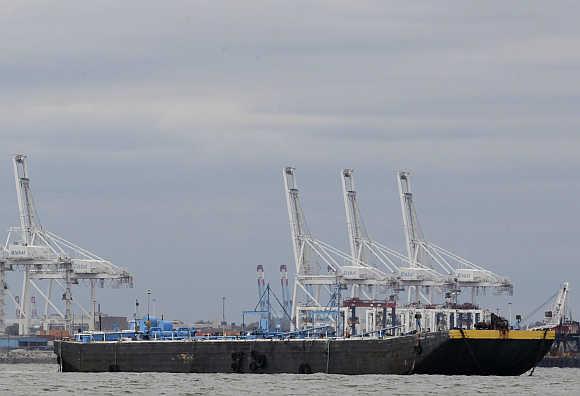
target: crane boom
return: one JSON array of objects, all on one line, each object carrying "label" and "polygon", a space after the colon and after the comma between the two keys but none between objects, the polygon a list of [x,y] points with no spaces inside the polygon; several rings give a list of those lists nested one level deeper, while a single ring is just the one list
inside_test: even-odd
[{"label": "crane boom", "polygon": [[289,167],[285,167],[283,173],[286,190],[287,206],[291,232],[297,274],[311,275],[313,271],[311,264],[308,259],[306,253],[305,238],[310,237],[310,234],[307,229],[305,220],[300,200],[299,191],[296,184],[295,168]]},{"label": "crane boom", "polygon": [[17,154],[13,158],[14,173],[18,204],[20,224],[21,224],[22,240],[23,244],[27,246],[33,242],[34,233],[40,226],[37,222],[37,218],[30,188],[30,180],[28,174],[28,169],[25,155]]},{"label": "crane boom", "polygon": [[422,263],[420,249],[418,242],[421,238],[421,232],[416,218],[410,179],[411,173],[408,171],[398,171],[398,183],[403,221],[407,252],[410,265],[414,267]]},{"label": "crane boom", "polygon": [[343,194],[346,216],[351,256],[353,257],[353,266],[367,265],[367,258],[364,251],[364,245],[363,240],[368,238],[364,229],[361,218],[357,200],[357,194],[354,187],[353,173],[353,169],[345,169],[341,172],[343,183],[342,182]]},{"label": "crane boom", "polygon": [[555,326],[559,325],[564,317],[565,313],[565,308],[567,300],[569,287],[569,283],[565,281],[562,285],[554,302],[551,313],[551,317],[547,319],[547,324],[553,325]]}]

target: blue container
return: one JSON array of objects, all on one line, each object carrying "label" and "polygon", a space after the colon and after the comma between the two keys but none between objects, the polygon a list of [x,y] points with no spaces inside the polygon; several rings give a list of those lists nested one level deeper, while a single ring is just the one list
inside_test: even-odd
[{"label": "blue container", "polygon": [[151,338],[161,338],[161,328],[157,327],[152,327],[149,332]]},{"label": "blue container", "polygon": [[159,327],[161,327],[163,331],[173,331],[173,323],[169,321],[159,321]]},{"label": "blue container", "polygon": [[121,339],[121,333],[115,332],[111,332],[113,333],[105,333],[105,341],[117,341]]},{"label": "blue container", "polygon": [[185,327],[179,327],[175,333],[178,337],[188,337],[190,336],[190,332],[189,328]]},{"label": "blue container", "polygon": [[104,333],[94,333],[92,336],[94,341],[104,341],[105,337]]}]

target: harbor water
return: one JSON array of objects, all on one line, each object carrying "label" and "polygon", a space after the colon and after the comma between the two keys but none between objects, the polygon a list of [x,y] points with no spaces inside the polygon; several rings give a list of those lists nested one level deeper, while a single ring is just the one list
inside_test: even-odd
[{"label": "harbor water", "polygon": [[275,375],[223,374],[122,373],[60,373],[56,364],[0,364],[0,395],[7,395],[70,395],[74,394],[91,395],[226,395],[247,394],[270,395],[315,395],[319,394],[362,395],[380,394],[399,395],[452,394],[461,395],[580,395],[580,369],[537,368],[532,376],[506,377],[433,376],[421,375],[406,376],[384,375],[372,375],[350,376],[318,374],[306,375],[279,374]]}]

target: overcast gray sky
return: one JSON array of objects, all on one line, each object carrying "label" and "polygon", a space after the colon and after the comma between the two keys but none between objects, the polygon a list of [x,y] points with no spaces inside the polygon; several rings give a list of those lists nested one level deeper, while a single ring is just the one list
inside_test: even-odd
[{"label": "overcast gray sky", "polygon": [[[353,167],[367,227],[376,240],[403,251],[400,210],[394,174],[399,167],[413,170],[418,213],[428,238],[486,267],[511,277],[516,285],[514,297],[489,304],[514,303],[514,311],[529,312],[555,292],[563,280],[572,282],[572,303],[579,312],[580,270],[578,264],[580,169],[580,50],[579,2],[570,1],[507,3],[500,1],[473,2],[307,1],[139,1],[3,1],[0,13],[0,225],[4,230],[18,221],[10,154],[29,153],[33,189],[43,226],[134,272],[136,289],[100,292],[104,311],[129,314],[135,298],[151,287],[164,314],[186,320],[216,318],[219,296],[228,296],[227,319],[240,321],[240,310],[253,306],[256,298],[255,265],[264,264],[267,279],[278,287],[278,266],[293,263],[281,176],[282,166],[295,165],[309,224],[315,236],[347,250],[339,172],[342,167]],[[11,287],[20,286],[12,274]]]}]

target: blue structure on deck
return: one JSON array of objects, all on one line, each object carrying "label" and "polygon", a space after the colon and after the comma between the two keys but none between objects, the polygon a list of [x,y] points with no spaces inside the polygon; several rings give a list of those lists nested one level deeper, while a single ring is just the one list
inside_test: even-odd
[{"label": "blue structure on deck", "polygon": [[192,327],[180,327],[174,330],[173,322],[149,316],[141,319],[130,321],[130,330],[116,331],[110,331],[78,332],[74,337],[76,341],[84,343],[114,341],[149,340],[176,340],[191,339],[196,336],[196,329]]}]

